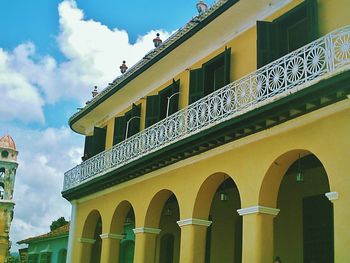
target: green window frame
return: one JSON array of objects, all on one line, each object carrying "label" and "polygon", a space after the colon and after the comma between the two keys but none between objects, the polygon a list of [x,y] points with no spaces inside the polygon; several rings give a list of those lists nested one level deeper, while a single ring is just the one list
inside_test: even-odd
[{"label": "green window frame", "polygon": [[106,128],[104,127],[105,128],[94,127],[94,131],[92,136],[86,136],[85,138],[84,155],[82,158],[84,162],[86,160],[105,150],[106,136]]},{"label": "green window frame", "polygon": [[37,254],[29,254],[28,257],[28,261],[26,262],[31,263],[38,263],[39,255]]},{"label": "green window frame", "polygon": [[141,104],[135,105],[137,104],[133,104],[131,109],[122,116],[116,117],[115,120],[114,124],[113,145],[114,145],[121,142],[126,139],[126,129],[127,123],[130,119],[134,117],[139,117],[134,119],[129,122],[128,132],[128,136],[127,137],[129,137],[139,132],[140,130],[141,107]]},{"label": "green window frame", "polygon": [[192,70],[190,72],[189,99],[189,105],[196,101],[209,94],[221,88],[230,83],[230,75],[231,53],[231,48],[225,48],[225,51],[207,62],[203,64],[201,68]]},{"label": "green window frame", "polygon": [[257,21],[257,69],[315,40],[318,36],[318,19],[317,0],[306,0],[286,13],[271,22]]},{"label": "green window frame", "polygon": [[51,254],[53,253],[49,252],[43,252],[45,253],[40,253],[40,263],[51,263]]}]

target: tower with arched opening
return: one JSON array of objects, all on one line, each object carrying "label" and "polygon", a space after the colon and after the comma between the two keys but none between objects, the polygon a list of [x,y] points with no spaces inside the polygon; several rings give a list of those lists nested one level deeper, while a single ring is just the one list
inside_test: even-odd
[{"label": "tower with arched opening", "polygon": [[14,141],[10,135],[6,135],[0,138],[0,262],[7,262],[7,258],[9,255],[9,250],[11,246],[10,242],[9,237],[10,228],[13,217],[13,210],[15,204],[13,200],[13,194],[16,171],[18,166],[17,159],[18,152]]}]

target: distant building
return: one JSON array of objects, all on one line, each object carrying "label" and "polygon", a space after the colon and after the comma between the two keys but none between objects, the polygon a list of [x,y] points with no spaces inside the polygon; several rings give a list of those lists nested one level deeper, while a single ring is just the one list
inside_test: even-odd
[{"label": "distant building", "polygon": [[10,228],[13,217],[13,210],[15,204],[13,200],[13,194],[16,172],[18,166],[17,159],[18,152],[14,141],[10,135],[6,135],[0,138],[0,262],[7,262],[10,255],[9,252],[11,245],[9,240],[9,236]]},{"label": "distant building", "polygon": [[22,240],[17,242],[17,244],[28,244],[28,247],[26,253],[21,254],[21,262],[32,263],[65,263],[67,254],[67,248],[69,232],[69,223],[48,233],[34,237]]}]

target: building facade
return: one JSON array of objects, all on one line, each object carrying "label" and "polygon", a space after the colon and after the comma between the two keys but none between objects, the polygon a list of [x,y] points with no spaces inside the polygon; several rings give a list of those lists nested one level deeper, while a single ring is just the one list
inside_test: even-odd
[{"label": "building facade", "polygon": [[[205,263],[240,262],[259,263],[272,262],[277,255],[284,262],[304,262],[345,263],[350,261],[347,247],[350,241],[350,233],[347,228],[349,218],[350,186],[348,154],[350,147],[350,18],[348,11],[350,0],[222,0],[214,3],[150,52],[140,61],[115,80],[68,121],[72,130],[86,136],[83,162],[65,173],[63,196],[72,203],[72,218],[67,261],[77,263],[114,262]],[[133,222],[134,242],[131,246],[121,241],[125,238],[124,227],[126,222]],[[120,259],[121,255],[133,255]]]},{"label": "building facade", "polygon": [[28,246],[25,251],[21,257],[21,262],[32,263],[66,263],[67,251],[68,240],[69,230],[69,224],[67,224],[47,233],[42,235],[41,235],[25,239],[17,242],[19,244],[27,244]]},{"label": "building facade", "polygon": [[13,200],[13,194],[16,172],[18,166],[17,159],[18,152],[14,141],[10,135],[6,135],[0,138],[0,262],[7,262],[10,256],[9,252],[11,245],[9,237],[10,228],[13,217],[13,212],[15,204]]}]

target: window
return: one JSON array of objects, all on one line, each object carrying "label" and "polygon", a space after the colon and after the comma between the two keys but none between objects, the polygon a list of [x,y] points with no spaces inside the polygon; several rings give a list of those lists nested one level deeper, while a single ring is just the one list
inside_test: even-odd
[{"label": "window", "polygon": [[29,254],[28,257],[28,263],[38,263],[38,254]]},{"label": "window", "polygon": [[1,156],[4,158],[7,158],[9,154],[9,152],[5,150],[1,152]]},{"label": "window", "polygon": [[106,128],[100,128],[96,127],[95,126],[94,131],[92,136],[86,136],[85,139],[84,155],[82,158],[84,162],[86,160],[105,150],[106,134]]},{"label": "window", "polygon": [[145,126],[146,128],[165,118],[168,114],[168,116],[178,111],[179,107],[179,96],[180,80],[174,81],[173,79],[173,83],[158,93],[158,95],[151,96],[147,96],[146,107],[146,121]]},{"label": "window", "polygon": [[40,263],[50,263],[51,261],[51,252],[43,252],[45,253],[41,253],[40,256]]},{"label": "window", "polygon": [[280,57],[293,51],[315,40],[318,36],[317,0],[305,0],[304,2],[275,20],[271,22],[257,21],[257,66],[259,68],[275,60]]},{"label": "window", "polygon": [[[120,143],[122,141],[127,137],[129,137],[139,132],[140,130],[140,124],[141,108],[141,104],[137,105],[133,104],[131,110],[130,110],[123,115],[125,116],[116,117],[115,120],[114,132],[113,143],[114,144]],[[126,134],[126,130],[128,130],[128,133],[126,137]]]},{"label": "window", "polygon": [[201,68],[192,70],[190,72],[189,102],[190,104],[211,93],[221,88],[230,83],[230,69],[231,49],[225,48],[225,51],[207,62],[203,64]]}]

